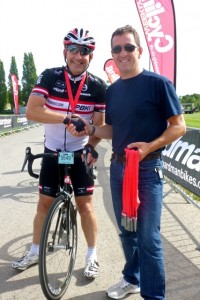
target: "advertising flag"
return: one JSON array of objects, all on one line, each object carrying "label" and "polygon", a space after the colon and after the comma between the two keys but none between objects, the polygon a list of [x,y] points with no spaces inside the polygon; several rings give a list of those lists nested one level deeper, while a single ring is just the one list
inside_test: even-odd
[{"label": "advertising flag", "polygon": [[107,60],[104,65],[104,70],[106,73],[108,77],[108,79],[111,84],[115,81],[120,77],[120,74],[118,69],[112,58],[111,58]]},{"label": "advertising flag", "polygon": [[143,29],[145,36],[150,55],[151,61],[153,66],[154,72],[165,76],[169,78],[176,88],[176,33],[175,12],[174,8],[173,1],[169,0],[135,0],[136,5]]},{"label": "advertising flag", "polygon": [[15,107],[15,114],[18,114],[18,82],[17,78],[15,74],[11,74],[11,78],[13,90],[13,95]]}]

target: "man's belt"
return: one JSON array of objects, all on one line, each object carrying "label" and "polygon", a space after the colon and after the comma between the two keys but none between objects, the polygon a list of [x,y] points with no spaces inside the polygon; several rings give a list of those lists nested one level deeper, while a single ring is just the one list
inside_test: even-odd
[{"label": "man's belt", "polygon": [[[147,161],[158,159],[162,158],[161,157],[161,153],[159,152],[153,152],[155,153],[151,153],[146,156],[142,161],[142,162]],[[125,155],[121,155],[113,153],[112,152],[111,160],[114,160],[120,163],[124,163],[126,159]]]}]

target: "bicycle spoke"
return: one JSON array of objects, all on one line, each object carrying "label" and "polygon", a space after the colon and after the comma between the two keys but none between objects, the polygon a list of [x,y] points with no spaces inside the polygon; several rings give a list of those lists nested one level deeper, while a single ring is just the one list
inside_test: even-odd
[{"label": "bicycle spoke", "polygon": [[43,232],[41,238],[40,252],[39,271],[41,284],[43,291],[45,295],[48,299],[59,299],[65,292],[69,284],[74,266],[76,254],[77,246],[77,228],[75,211],[71,202],[69,204],[69,209],[67,210],[64,206],[63,197],[58,197],[60,198],[56,199],[49,212],[43,228]]}]

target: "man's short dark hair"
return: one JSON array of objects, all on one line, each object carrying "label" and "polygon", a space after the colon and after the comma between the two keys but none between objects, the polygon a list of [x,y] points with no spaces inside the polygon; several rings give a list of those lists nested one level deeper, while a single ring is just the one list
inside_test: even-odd
[{"label": "man's short dark hair", "polygon": [[111,37],[111,48],[112,46],[112,41],[114,37],[115,36],[119,35],[123,35],[125,33],[129,33],[133,34],[136,44],[139,47],[141,47],[140,42],[140,40],[138,32],[130,25],[127,25],[116,29],[113,33]]}]

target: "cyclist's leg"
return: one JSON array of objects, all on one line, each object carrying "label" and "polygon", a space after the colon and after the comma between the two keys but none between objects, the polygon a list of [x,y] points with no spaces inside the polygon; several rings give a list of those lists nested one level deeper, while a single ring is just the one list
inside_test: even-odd
[{"label": "cyclist's leg", "polygon": [[37,211],[34,219],[33,226],[33,244],[38,245],[39,246],[41,233],[44,221],[48,211],[51,205],[54,200],[54,197],[51,197],[46,195],[40,194],[39,197],[39,201],[37,207]]},{"label": "cyclist's leg", "polygon": [[77,196],[75,197],[77,209],[80,215],[81,220],[81,224],[87,243],[88,247],[94,247],[96,246],[97,238],[97,222],[96,215],[94,211],[92,200],[93,200],[93,196],[91,195],[87,195],[85,196]]},{"label": "cyclist's leg", "polygon": [[[40,195],[39,196],[39,200],[36,213],[33,224],[33,242],[29,251],[25,251],[27,252],[21,257],[23,258],[18,259],[12,263],[12,267],[19,270],[25,270],[30,266],[34,264],[38,263],[39,251],[39,245],[41,232],[45,217],[48,211],[49,207],[50,207],[58,189],[59,174],[57,162],[53,159],[49,158],[44,158],[42,164],[40,175],[39,186]],[[51,151],[45,148],[45,152],[51,152]]]},{"label": "cyclist's leg", "polygon": [[[87,175],[84,164],[82,163],[81,159],[76,159],[71,171],[71,178],[74,189],[76,203],[78,212],[80,214],[82,230],[83,230],[88,247],[86,258],[86,269],[88,269],[87,266],[89,263],[89,269],[94,269],[90,273],[89,271],[85,272],[85,275],[90,278],[98,277],[98,265],[96,252],[97,236],[97,220],[93,205],[93,200],[94,180]],[[90,266],[91,265],[94,267],[90,268]]]},{"label": "cyclist's leg", "polygon": [[[35,244],[39,244],[40,242],[40,237],[43,224],[47,213],[55,197],[58,190],[59,178],[59,172],[58,165],[56,160],[51,158],[44,158],[42,162],[42,167],[40,172],[39,187],[39,202],[38,202],[36,214],[34,219],[33,228],[33,243]],[[54,152],[50,150],[45,148],[45,152]]]},{"label": "cyclist's leg", "polygon": [[99,274],[99,266],[97,258],[96,250],[97,236],[97,220],[92,203],[93,197],[92,195],[88,195],[86,196],[76,196],[75,198],[78,211],[80,215],[81,221],[82,229],[84,233],[88,248],[86,256],[86,266],[84,271],[84,275],[87,277],[92,279],[97,277]]}]

